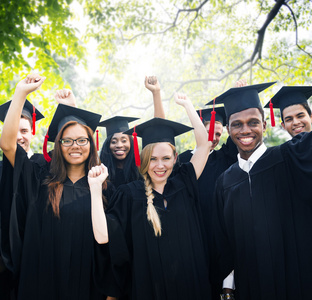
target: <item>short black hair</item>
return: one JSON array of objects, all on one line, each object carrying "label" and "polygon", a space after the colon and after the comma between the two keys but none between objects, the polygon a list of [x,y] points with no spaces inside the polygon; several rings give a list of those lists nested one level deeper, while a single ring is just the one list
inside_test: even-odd
[{"label": "short black hair", "polygon": [[[308,103],[307,102],[303,102],[298,104],[304,106],[303,107],[307,112],[310,117],[312,113],[311,110],[311,109]],[[282,122],[284,123],[283,112],[281,115]],[[296,105],[297,105],[297,104],[293,104]]]}]

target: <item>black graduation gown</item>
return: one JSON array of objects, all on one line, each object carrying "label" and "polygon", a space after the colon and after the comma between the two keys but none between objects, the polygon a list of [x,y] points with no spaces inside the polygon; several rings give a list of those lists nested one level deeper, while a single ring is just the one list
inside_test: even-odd
[{"label": "black graduation gown", "polygon": [[[210,235],[211,231],[212,207],[213,199],[217,178],[228,168],[237,161],[237,155],[238,151],[236,146],[230,137],[228,137],[227,142],[223,144],[219,150],[212,151],[209,155],[207,162],[203,171],[201,175],[198,180],[199,195],[200,205],[203,217],[204,225],[206,233]],[[190,150],[189,150],[179,155],[179,161],[183,163],[191,160],[192,154]]]},{"label": "black graduation gown", "polygon": [[[136,181],[119,187],[112,200],[112,207],[108,208],[107,219],[109,238],[109,244],[97,246],[102,248],[97,253],[98,267],[102,263],[101,254],[106,258],[108,249],[110,253],[114,274],[120,289],[125,289],[126,284],[132,279],[132,299],[143,300],[204,299],[210,299],[210,287],[208,275],[208,267],[205,256],[201,229],[202,227],[200,215],[198,211],[198,197],[196,175],[192,164],[188,163],[182,165],[175,175],[169,178],[162,195],[155,191],[154,204],[159,214],[162,227],[162,237],[155,237],[153,229],[146,216],[147,201],[143,181]],[[164,198],[167,202],[167,208],[164,207]],[[127,276],[131,272],[131,279]]]},{"label": "black graduation gown", "polygon": [[[5,265],[6,270],[0,274],[0,295],[2,300],[7,299],[15,299],[15,296],[13,290],[15,283],[13,278],[12,269],[10,249],[8,234],[9,232],[9,223],[11,207],[11,201],[3,201],[3,199],[12,199],[13,195],[13,168],[4,156],[2,161],[0,161],[0,196],[1,199],[0,204],[0,258],[0,263],[3,267]],[[35,162],[42,165],[44,159],[42,154],[35,153],[31,156],[30,160]],[[2,227],[5,230],[1,230]]]},{"label": "black graduation gown", "polygon": [[13,272],[19,278],[18,299],[103,299],[94,285],[92,273],[93,246],[94,242],[91,220],[91,201],[89,188],[86,175],[74,184],[68,178],[65,183],[60,205],[60,219],[54,216],[51,206],[47,206],[47,187],[41,183],[48,174],[48,165],[44,166],[31,162],[22,149],[18,146],[16,154],[14,170],[14,180],[13,184],[14,194],[10,219],[10,237]]},{"label": "black graduation gown", "polygon": [[270,300],[277,299],[311,299],[312,265],[312,200],[310,188],[312,181],[312,133],[298,135],[291,140],[277,147],[268,148],[258,161],[254,165],[249,174],[240,169],[237,163],[233,165],[219,178],[217,183],[215,204],[217,209],[214,217],[216,250],[214,255],[216,259],[215,272],[221,282],[234,268],[236,291],[236,299]]}]

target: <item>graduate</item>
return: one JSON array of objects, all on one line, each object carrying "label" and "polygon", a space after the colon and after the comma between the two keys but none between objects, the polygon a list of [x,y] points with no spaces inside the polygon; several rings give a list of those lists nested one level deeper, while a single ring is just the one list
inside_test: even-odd
[{"label": "graduate", "polygon": [[122,132],[129,130],[129,123],[138,119],[138,118],[119,116],[115,116],[99,123],[99,126],[106,127],[106,138],[103,144],[100,155],[101,162],[108,168],[109,177],[108,178],[114,185],[117,189],[119,185],[131,182],[139,179],[139,172],[135,163],[133,147],[133,137]]},{"label": "graduate", "polygon": [[[40,161],[41,155],[37,153],[34,154],[30,146],[32,138],[35,133],[35,123],[45,117],[26,99],[21,115],[19,123],[19,127],[17,137],[17,142],[25,151],[30,159],[34,161]],[[14,282],[12,279],[12,273],[5,265],[10,259],[10,246],[1,241],[7,240],[6,234],[7,230],[4,229],[1,236],[0,245],[0,292],[2,300],[10,299],[14,299]],[[0,161],[0,178],[1,182],[0,187],[0,192],[1,198],[8,197],[12,197],[12,183],[13,169],[9,163],[6,163],[3,171],[3,161]],[[9,214],[11,207],[11,203],[0,201],[0,231],[2,227],[6,227],[9,221]],[[9,101],[0,106],[0,121],[4,122],[5,117],[11,102]],[[1,211],[6,212],[1,214]],[[2,172],[4,175],[2,178]]]},{"label": "graduate", "polygon": [[312,206],[309,188],[312,182],[312,133],[302,133],[297,135],[291,140],[279,146],[268,148],[263,144],[263,134],[266,128],[263,110],[257,93],[269,87],[272,83],[262,84],[230,89],[216,99],[216,103],[224,103],[228,123],[227,127],[229,134],[239,151],[238,162],[234,164],[221,175],[217,180],[214,217],[213,224],[215,248],[212,259],[215,278],[221,281],[234,269],[235,288],[235,299],[273,300],[278,299],[303,299],[310,298],[310,285],[312,278],[312,233]]},{"label": "graduate", "polygon": [[[124,133],[125,131],[129,129],[129,123],[138,119],[137,118],[122,116],[115,116],[99,123],[99,126],[106,127],[106,138],[103,144],[100,155],[101,162],[108,168],[109,177],[108,179],[113,183],[116,188],[120,185],[134,181],[139,179],[139,174],[138,169],[135,164],[133,145],[133,141],[132,137]],[[165,118],[165,115],[161,99],[160,88],[159,82],[156,76],[145,76],[145,87],[152,92],[154,108],[154,117]]]},{"label": "graduate", "polygon": [[[201,173],[207,160],[211,144],[208,140],[208,135],[191,102],[185,95],[175,94],[175,101],[185,108],[194,129],[197,146],[190,162],[182,165],[173,175],[172,171],[177,158],[175,147],[174,137],[187,131],[191,128],[181,124],[163,119],[155,118],[135,127],[125,133],[135,133],[142,138],[142,146],[140,172],[144,179],[120,186],[114,195],[111,203],[105,215],[100,197],[101,179],[94,185],[97,189],[93,189],[91,183],[92,215],[92,222],[95,238],[98,244],[96,248],[96,265],[100,268],[105,269],[106,258],[109,252],[114,275],[119,289],[124,293],[129,283],[132,299],[156,299],[211,299],[208,267],[202,233],[202,222],[199,206],[197,180]],[[89,176],[96,180],[101,177],[102,169],[97,167],[89,171]],[[100,270],[97,274],[106,274]],[[106,280],[100,280],[104,286]]]},{"label": "graduate", "polygon": [[[93,137],[93,133],[99,121],[101,116],[90,112],[60,104],[57,109],[50,125],[47,140],[54,141],[54,148],[51,162],[41,166],[29,160],[24,150],[15,142],[18,129],[19,118],[27,95],[41,86],[45,78],[35,74],[31,74],[17,84],[7,116],[4,123],[0,144],[6,158],[14,168],[12,210],[10,217],[9,240],[11,247],[11,262],[13,273],[18,282],[18,299],[104,299],[95,286],[93,279],[92,262],[94,240],[91,221],[91,205],[89,185],[86,176],[90,168],[99,164],[99,159]],[[101,191],[108,186],[104,180]],[[108,198],[109,194],[107,189],[104,193]],[[45,159],[49,160],[46,152]]]},{"label": "graduate", "polygon": [[311,110],[307,101],[311,97],[312,93],[312,86],[284,86],[279,90],[265,106],[265,108],[269,108],[271,102],[274,108],[280,108],[280,115],[282,120],[281,124],[284,129],[293,137],[298,134],[302,132],[311,132]]}]

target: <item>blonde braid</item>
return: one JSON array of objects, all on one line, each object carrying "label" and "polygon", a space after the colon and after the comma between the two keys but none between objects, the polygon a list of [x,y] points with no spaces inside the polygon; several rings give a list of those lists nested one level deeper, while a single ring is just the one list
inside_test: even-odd
[{"label": "blonde braid", "polygon": [[148,175],[145,174],[143,175],[144,179],[145,188],[147,199],[147,217],[148,221],[152,224],[154,230],[155,236],[161,236],[161,224],[159,216],[154,205],[153,206],[153,201],[154,195],[152,191],[152,185],[150,179]]}]

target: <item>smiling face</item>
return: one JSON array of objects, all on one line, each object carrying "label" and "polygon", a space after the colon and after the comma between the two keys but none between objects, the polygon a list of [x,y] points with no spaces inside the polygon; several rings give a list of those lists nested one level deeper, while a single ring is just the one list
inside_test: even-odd
[{"label": "smiling face", "polygon": [[283,118],[284,122],[281,123],[282,127],[293,137],[298,134],[302,132],[310,132],[311,130],[311,117],[308,113],[306,109],[300,104],[295,104],[297,105],[293,105],[286,107],[283,111]]},{"label": "smiling face", "polygon": [[240,154],[241,158],[247,160],[252,154],[262,143],[263,134],[266,128],[266,122],[264,121],[259,109],[255,108],[250,108],[240,112],[232,114],[229,118],[229,124],[227,127],[229,134],[236,145]]},{"label": "smiling face", "polygon": [[[89,156],[90,152],[90,145],[89,141],[85,146],[78,146],[76,142],[74,142],[72,146],[66,147],[62,145],[61,146],[61,151],[64,158],[67,163],[71,165],[84,165]],[[64,130],[61,138],[64,139],[73,139],[73,140],[81,138],[88,138],[88,136],[87,132],[85,128],[79,124],[78,124],[73,125],[68,127]]]},{"label": "smiling face", "polygon": [[110,143],[110,149],[114,157],[118,160],[124,160],[127,156],[130,150],[131,145],[130,142],[130,137],[126,134],[124,134],[120,132],[121,133],[115,133],[112,137]]},{"label": "smiling face", "polygon": [[160,142],[155,145],[152,151],[147,173],[148,173],[151,179],[153,186],[165,185],[169,176],[172,172],[174,165],[176,161],[176,156],[173,151],[172,147],[166,142]]},{"label": "smiling face", "polygon": [[17,142],[27,153],[30,149],[30,143],[33,136],[32,133],[32,131],[30,123],[28,119],[21,117],[19,125],[19,128],[17,136]]},{"label": "smiling face", "polygon": [[[223,130],[223,125],[219,122],[216,121],[215,123],[214,134],[211,149],[212,150],[219,144],[220,140]],[[207,122],[205,126],[205,127],[207,131],[209,136],[209,130],[210,122]]]}]

